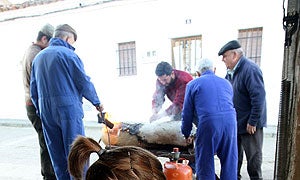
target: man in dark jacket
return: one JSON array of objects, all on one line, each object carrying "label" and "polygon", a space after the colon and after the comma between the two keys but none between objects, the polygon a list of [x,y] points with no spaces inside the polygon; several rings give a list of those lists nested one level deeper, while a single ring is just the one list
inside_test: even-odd
[{"label": "man in dark jacket", "polygon": [[247,163],[247,170],[251,180],[256,179],[254,180],[262,179],[262,169],[261,171],[262,159],[263,133],[263,127],[267,126],[266,104],[264,82],[262,72],[257,64],[243,56],[243,51],[238,41],[234,40],[224,45],[219,51],[218,56],[222,55],[222,60],[225,64],[227,68],[227,74],[225,78],[229,80],[232,84],[234,93],[233,100],[237,114],[238,136],[238,178],[241,179],[240,171],[243,160],[243,153],[245,152]]}]

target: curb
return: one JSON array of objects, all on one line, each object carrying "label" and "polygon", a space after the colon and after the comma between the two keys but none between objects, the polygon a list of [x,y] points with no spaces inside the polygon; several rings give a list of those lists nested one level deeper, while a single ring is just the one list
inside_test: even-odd
[{"label": "curb", "polygon": [[[26,119],[0,119],[0,126],[13,127],[32,127],[32,125],[30,121]],[[266,137],[270,137],[273,138],[277,136],[277,126],[273,125],[271,125],[266,128],[264,128],[264,134]],[[103,124],[100,124],[96,121],[88,120],[84,120],[84,124],[85,128],[102,128]]]},{"label": "curb", "polygon": [[[27,119],[0,119],[0,126],[13,127],[32,127],[32,126],[31,122]],[[93,121],[84,121],[84,126],[87,128],[98,128],[102,127],[102,124],[97,123],[99,122]]]}]

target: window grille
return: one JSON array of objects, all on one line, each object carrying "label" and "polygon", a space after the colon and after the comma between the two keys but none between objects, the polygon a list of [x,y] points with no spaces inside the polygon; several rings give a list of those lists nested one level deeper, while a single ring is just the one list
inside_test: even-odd
[{"label": "window grille", "polygon": [[171,40],[172,52],[172,66],[177,69],[186,71],[193,75],[196,72],[195,67],[197,62],[202,56],[202,37],[203,36],[200,35],[196,36],[191,36],[187,37],[175,38]]},{"label": "window grille", "polygon": [[126,42],[124,43],[119,43],[118,46],[119,67],[119,76],[130,76],[135,75],[137,74],[136,57],[136,47],[135,42]]},{"label": "window grille", "polygon": [[256,27],[258,28],[241,29],[239,30],[238,35],[238,40],[240,43],[244,51],[244,55],[255,62],[257,64],[260,66],[261,64],[261,56],[262,42],[262,38],[263,28],[261,27]]}]

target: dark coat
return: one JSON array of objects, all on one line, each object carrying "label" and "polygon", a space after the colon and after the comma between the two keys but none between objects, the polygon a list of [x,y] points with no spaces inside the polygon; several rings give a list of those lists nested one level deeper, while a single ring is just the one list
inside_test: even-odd
[{"label": "dark coat", "polygon": [[233,100],[235,108],[237,113],[238,129],[238,134],[242,134],[247,133],[246,129],[247,123],[258,128],[262,128],[267,126],[266,101],[266,97],[265,99],[266,94],[264,84],[262,72],[257,64],[243,56],[240,59],[233,76],[233,79],[230,79],[228,73],[225,78],[229,80],[232,84],[234,93]]}]

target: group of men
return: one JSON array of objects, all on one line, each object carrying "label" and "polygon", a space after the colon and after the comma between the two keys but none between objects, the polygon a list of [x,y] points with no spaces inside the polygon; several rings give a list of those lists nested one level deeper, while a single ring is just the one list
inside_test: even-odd
[{"label": "group of men", "polygon": [[91,102],[100,113],[104,108],[99,99],[94,86],[90,79],[86,74],[81,60],[74,51],[75,49],[72,45],[77,41],[77,33],[70,25],[66,24],[58,25],[55,29],[51,24],[46,24],[38,33],[36,41],[29,47],[24,56],[23,63],[23,68],[26,108],[28,117],[32,123],[39,136],[41,167],[41,173],[44,179],[51,180],[53,179],[66,180],[72,179],[68,171],[68,158],[70,146],[78,135],[85,135],[83,123],[83,114],[82,99],[84,98]]},{"label": "group of men", "polygon": [[[238,41],[234,40],[224,45],[220,50],[218,54],[227,67],[227,74],[225,78],[215,76],[213,62],[209,59],[202,59],[197,66],[199,78],[193,78],[189,73],[175,69],[167,62],[162,62],[157,65],[155,72],[157,76],[156,87],[152,102],[153,114],[150,119],[150,123],[165,116],[170,116],[174,120],[182,120],[181,131],[189,144],[194,140],[190,136],[193,122],[197,127],[197,133],[195,139],[196,179],[215,179],[214,164],[214,154],[219,157],[221,164],[221,179],[241,179],[240,170],[242,165],[244,151],[246,155],[248,173],[251,179],[262,179],[261,165],[262,161],[263,127],[266,127],[266,105],[264,84],[261,70],[256,64],[243,55],[243,50]],[[85,135],[82,119],[83,118],[82,99],[85,98],[91,102],[100,113],[104,108],[99,99],[94,86],[85,72],[82,61],[76,54],[72,45],[77,41],[77,32],[67,24],[61,24],[55,28],[47,23],[38,33],[36,41],[29,47],[24,56],[23,63],[23,68],[26,108],[28,117],[38,134],[40,147],[41,173],[44,179],[71,179],[68,169],[67,160],[71,144],[78,135]],[[172,103],[166,110],[162,110],[162,106],[166,95]]]},{"label": "group of men", "polygon": [[[214,72],[215,70],[212,59],[202,59],[198,65],[198,78],[193,79],[189,73],[174,69],[166,62],[162,62],[157,65],[156,72],[157,77],[156,88],[152,101],[153,113],[150,122],[163,116],[167,115],[176,120],[182,120],[181,131],[186,139],[187,143],[192,143],[195,138],[195,167],[197,180],[202,180],[215,179],[214,155],[217,155],[220,160],[221,168],[220,178],[226,180],[241,179],[241,170],[244,152],[247,160],[247,168],[248,174],[251,180],[255,180],[262,179],[262,160],[263,128],[266,127],[266,103],[264,83],[262,72],[257,64],[243,55],[243,50],[240,44],[237,40],[232,40],[225,44],[220,50],[218,54],[227,67],[227,73],[225,78],[217,77]],[[173,102],[165,111],[161,109],[162,105],[165,100],[165,95]],[[190,136],[193,123],[197,126],[196,138]]]}]

